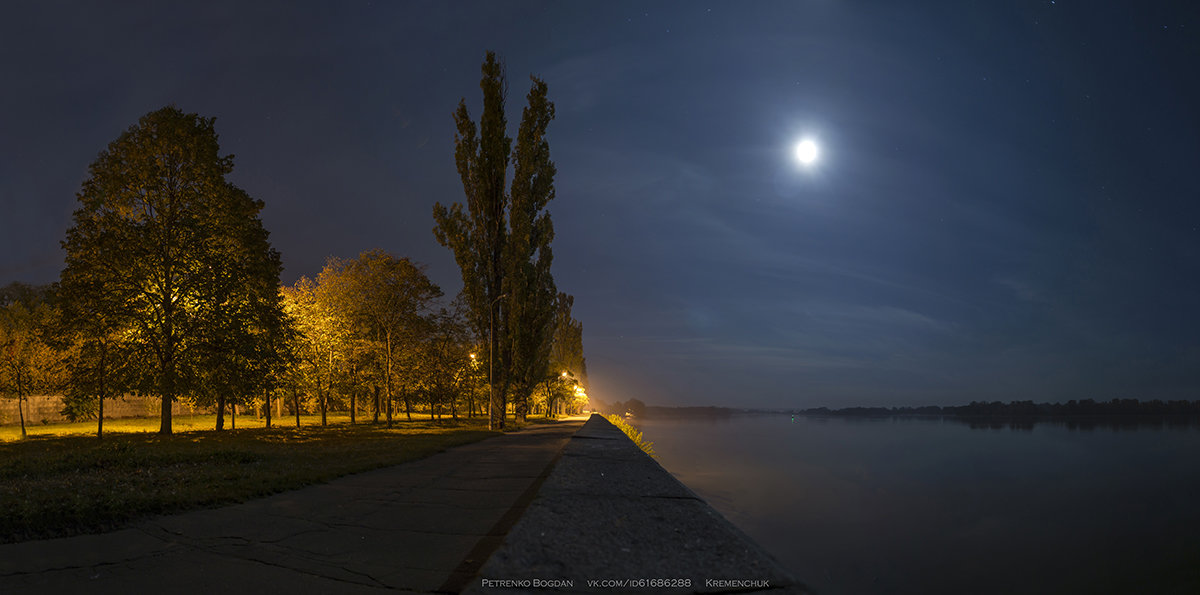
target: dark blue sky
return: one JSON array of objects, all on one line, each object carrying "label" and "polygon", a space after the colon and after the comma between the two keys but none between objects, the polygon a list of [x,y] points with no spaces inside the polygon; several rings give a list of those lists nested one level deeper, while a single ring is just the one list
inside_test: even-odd
[{"label": "dark blue sky", "polygon": [[[142,114],[168,104],[215,118],[224,151],[237,155],[233,180],[266,204],[263,218],[286,262],[285,282],[317,272],[325,259],[377,247],[427,263],[431,276],[451,294],[461,286],[453,258],[432,236],[431,205],[463,200],[453,160],[453,108],[464,95],[477,117],[479,65],[488,48],[508,62],[512,136],[531,72],[545,78],[558,110],[550,133],[557,168],[555,273],[560,289],[575,294],[594,395],[607,401],[634,397],[663,404],[777,406],[949,404],[981,399],[1200,398],[1200,18],[1191,2],[842,2],[817,0],[749,3],[497,2],[161,3],[26,2],[6,4],[0,30],[0,281],[52,282],[62,266],[60,244],[89,162]],[[822,159],[810,170],[796,164],[791,148],[804,135],[820,140]]]}]

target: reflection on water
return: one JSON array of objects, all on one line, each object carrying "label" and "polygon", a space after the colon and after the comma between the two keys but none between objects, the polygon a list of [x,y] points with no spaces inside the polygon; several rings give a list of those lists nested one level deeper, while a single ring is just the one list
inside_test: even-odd
[{"label": "reflection on water", "polygon": [[646,419],[638,423],[659,454],[660,463],[771,552],[820,593],[1200,593],[1200,428],[1144,418],[1135,424],[1113,424],[1104,419],[1039,421],[888,418],[814,418],[779,415],[686,420]]}]

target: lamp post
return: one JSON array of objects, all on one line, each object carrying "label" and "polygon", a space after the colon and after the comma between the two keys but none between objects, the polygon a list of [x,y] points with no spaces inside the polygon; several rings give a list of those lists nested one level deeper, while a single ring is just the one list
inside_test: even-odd
[{"label": "lamp post", "polygon": [[[566,382],[568,378],[568,371],[561,371],[560,377],[562,382]],[[551,408],[557,408],[557,402],[561,399],[554,399],[555,405]],[[557,394],[557,389],[554,393]]]},{"label": "lamp post", "polygon": [[494,353],[496,345],[495,342],[495,306],[498,301],[509,296],[505,293],[498,296],[490,302],[489,307],[490,326],[489,345],[489,399],[488,406],[489,420],[489,430],[498,429],[503,429],[503,421],[504,413],[502,409],[501,413],[501,419],[499,424],[499,428],[494,427],[493,405],[496,398],[494,380]]},{"label": "lamp post", "polygon": [[[470,375],[473,379],[477,373],[477,367],[478,363],[476,353],[468,353],[470,364]],[[468,400],[468,411],[467,416],[470,417],[474,415],[474,399],[472,398]],[[472,386],[471,391],[475,390]]]}]

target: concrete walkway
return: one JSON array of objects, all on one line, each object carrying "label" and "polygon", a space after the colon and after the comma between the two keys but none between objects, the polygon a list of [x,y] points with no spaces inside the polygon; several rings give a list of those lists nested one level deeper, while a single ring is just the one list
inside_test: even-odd
[{"label": "concrete walkway", "polygon": [[29,593],[281,593],[298,594],[364,593],[391,590],[422,592],[457,592],[465,588],[536,494],[567,441],[583,425],[580,419],[529,428],[443,452],[418,461],[364,473],[238,505],[149,519],[127,529],[101,534],[0,545],[0,593],[7,595]]},{"label": "concrete walkway", "polygon": [[759,546],[643,452],[618,429],[599,415],[592,417],[569,441],[560,459],[519,522],[508,533],[502,546],[485,564],[466,592],[475,595],[537,592],[763,594],[808,593],[808,589]]}]

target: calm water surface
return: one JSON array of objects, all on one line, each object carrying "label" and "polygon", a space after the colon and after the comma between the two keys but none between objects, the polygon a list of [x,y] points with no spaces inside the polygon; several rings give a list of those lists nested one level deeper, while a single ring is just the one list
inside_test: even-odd
[{"label": "calm water surface", "polygon": [[781,416],[738,416],[720,420],[644,419],[637,423],[654,445],[662,465],[758,542],[818,593],[825,595],[875,593],[1200,593],[1200,432],[1196,428],[1082,429],[1040,422],[1031,428],[974,428],[955,420],[810,418]]}]

